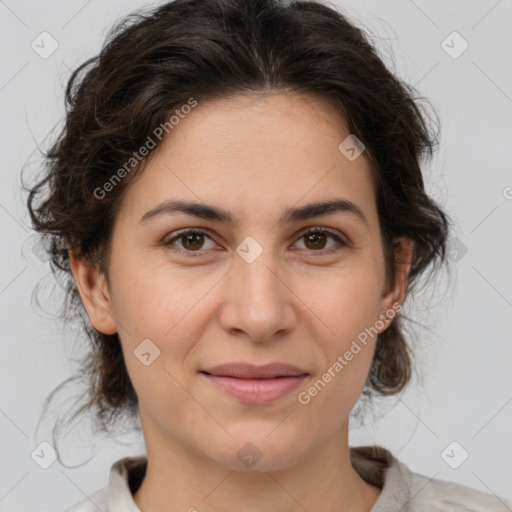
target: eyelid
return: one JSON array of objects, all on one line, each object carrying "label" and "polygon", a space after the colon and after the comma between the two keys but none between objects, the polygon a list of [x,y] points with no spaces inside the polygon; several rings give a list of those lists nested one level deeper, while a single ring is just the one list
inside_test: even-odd
[{"label": "eyelid", "polygon": [[312,226],[302,229],[296,236],[300,237],[305,235],[311,232],[324,232],[340,239],[344,243],[348,245],[349,243],[347,237],[340,232],[336,230],[329,228],[321,226]]}]

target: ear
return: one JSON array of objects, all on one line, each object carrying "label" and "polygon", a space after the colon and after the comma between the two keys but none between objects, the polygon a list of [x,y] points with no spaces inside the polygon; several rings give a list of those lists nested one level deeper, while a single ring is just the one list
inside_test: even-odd
[{"label": "ear", "polygon": [[116,323],[112,313],[112,308],[107,285],[104,275],[100,273],[97,267],[91,265],[82,259],[76,258],[72,251],[68,250],[70,265],[73,276],[88,316],[91,323],[95,329],[105,334],[115,334],[117,331]]},{"label": "ear", "polygon": [[390,322],[385,317],[386,313],[390,313],[391,320],[399,310],[405,301],[410,272],[412,264],[413,248],[413,241],[407,237],[403,236],[394,239],[394,243],[396,244],[395,251],[396,266],[394,283],[387,280],[388,285],[386,290],[383,291],[382,300],[382,309],[380,318],[384,320],[386,324],[385,328],[381,332],[388,327]]}]

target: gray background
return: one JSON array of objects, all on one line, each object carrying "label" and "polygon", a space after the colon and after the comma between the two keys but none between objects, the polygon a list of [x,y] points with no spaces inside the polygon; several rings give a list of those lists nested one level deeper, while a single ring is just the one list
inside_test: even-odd
[{"label": "gray background", "polygon": [[[385,62],[429,99],[441,118],[441,147],[435,159],[424,169],[428,189],[457,223],[456,240],[452,241],[452,279],[444,276],[409,305],[411,314],[421,322],[414,346],[418,367],[412,384],[405,393],[378,406],[376,418],[371,417],[351,433],[351,445],[377,443],[388,448],[414,471],[456,482],[512,499],[512,341],[511,337],[512,289],[511,255],[512,179],[510,152],[512,129],[512,1],[500,1],[353,0],[335,3],[372,34]],[[34,255],[32,234],[24,195],[20,189],[20,168],[27,165],[27,178],[37,172],[37,146],[46,148],[49,131],[63,119],[63,88],[73,68],[97,51],[106,31],[116,19],[136,8],[157,3],[126,0],[19,1],[0,0],[0,94],[2,155],[0,201],[2,240],[0,284],[0,308],[2,319],[0,374],[0,511],[62,510],[107,484],[109,465],[120,457],[144,452],[142,439],[127,435],[116,441],[104,439],[91,440],[80,424],[68,434],[61,456],[69,466],[94,457],[79,469],[67,469],[57,461],[44,470],[30,456],[42,441],[50,441],[51,420],[35,436],[35,428],[45,396],[74,370],[69,358],[78,355],[76,335],[52,320],[52,304],[47,305],[47,316],[35,311],[29,298],[36,283],[41,279],[48,296],[53,296],[49,266]],[[45,30],[59,43],[55,53],[44,59],[30,47]],[[457,31],[470,47],[455,59],[444,50],[447,43],[455,53],[463,47],[452,31]],[[470,457],[456,469],[449,467],[460,461],[465,449]]]}]

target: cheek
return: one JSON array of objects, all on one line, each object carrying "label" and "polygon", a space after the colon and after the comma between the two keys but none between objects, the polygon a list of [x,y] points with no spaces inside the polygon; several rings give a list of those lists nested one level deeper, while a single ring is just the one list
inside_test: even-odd
[{"label": "cheek", "polygon": [[319,286],[310,287],[307,302],[319,317],[330,328],[331,332],[337,333],[339,341],[345,343],[350,339],[375,323],[379,316],[381,304],[382,278],[374,269],[361,266],[352,265],[323,280]]},{"label": "cheek", "polygon": [[[120,298],[116,303],[118,318],[128,330],[121,338],[125,362],[131,381],[140,399],[140,403],[156,417],[161,414],[164,419],[177,407],[185,406],[190,397],[184,390],[187,386],[188,375],[184,370],[186,358],[199,335],[198,324],[194,321],[196,308],[193,307],[200,300],[185,286],[178,286],[175,280],[161,279],[154,281],[150,275],[135,279],[133,275],[118,290]],[[168,281],[174,283],[173,289],[167,286]]]},{"label": "cheek", "polygon": [[353,403],[362,389],[372,362],[377,338],[375,328],[380,312],[381,278],[369,269],[354,267],[345,269],[324,282],[309,296],[308,304],[317,317],[315,322],[318,326],[317,338],[323,355],[322,368],[320,378],[325,374],[324,378],[332,393],[326,393],[324,399],[349,404]]},{"label": "cheek", "polygon": [[125,253],[126,257],[117,256],[117,262],[112,273],[115,284],[112,297],[113,314],[125,328],[129,337],[144,337],[166,338],[179,325],[180,319],[193,309],[207,291],[208,277],[204,280],[202,284],[190,286],[197,280],[190,279],[190,273],[162,263],[159,259],[138,254],[128,247],[126,250],[118,250],[117,255]]},{"label": "cheek", "polygon": [[346,288],[343,292],[332,293],[331,300],[325,302],[321,310],[321,318],[329,327],[329,335],[325,334],[326,330],[322,328],[323,335],[318,336],[318,343],[321,354],[321,364],[318,372],[300,397],[299,402],[318,411],[334,411],[335,419],[330,428],[337,429],[346,418],[360,396],[369,373],[373,359],[377,337],[372,330],[378,312],[376,305],[375,295],[366,290],[354,290],[349,294]]},{"label": "cheek", "polygon": [[[118,324],[124,327],[119,329],[127,368],[135,389],[149,401],[154,401],[160,399],[153,392],[158,389],[165,389],[164,396],[180,397],[183,393],[183,389],[178,383],[185,385],[189,374],[189,355],[200,338],[207,322],[211,320],[211,310],[208,305],[213,295],[208,293],[219,279],[219,275],[208,275],[191,279],[190,272],[173,269],[169,266],[151,266],[126,259],[117,268],[117,279],[112,300],[114,315]],[[155,360],[147,366],[143,363]]]}]

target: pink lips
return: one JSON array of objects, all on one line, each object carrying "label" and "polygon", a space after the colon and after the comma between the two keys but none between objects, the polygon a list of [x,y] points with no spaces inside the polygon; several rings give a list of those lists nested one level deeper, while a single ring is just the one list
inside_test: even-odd
[{"label": "pink lips", "polygon": [[300,385],[307,376],[307,372],[297,367],[279,363],[260,366],[256,366],[245,364],[230,364],[213,367],[201,372],[208,380],[221,389],[244,403],[253,405],[269,403],[284,396]]}]

